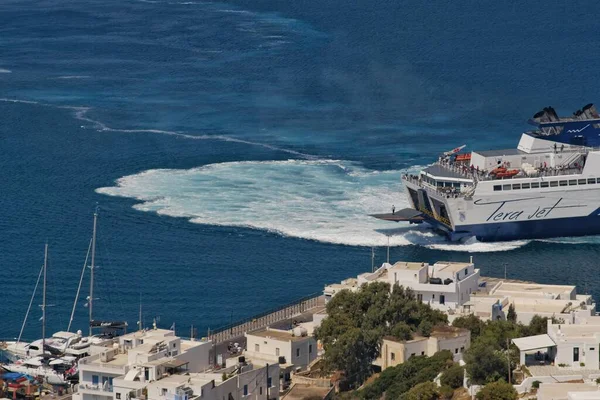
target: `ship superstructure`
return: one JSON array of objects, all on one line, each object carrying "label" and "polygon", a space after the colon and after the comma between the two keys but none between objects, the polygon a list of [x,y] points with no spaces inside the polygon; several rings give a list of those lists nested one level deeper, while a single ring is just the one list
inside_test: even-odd
[{"label": "ship superstructure", "polygon": [[416,223],[427,222],[453,240],[474,237],[481,241],[496,241],[600,234],[600,138],[600,116],[593,104],[589,104],[569,117],[559,117],[551,106],[537,113],[529,122],[538,129],[523,133],[516,149],[480,151],[462,154],[454,151],[443,154],[436,163],[425,168],[417,175],[403,175],[402,179],[411,208],[375,216],[382,219]]}]

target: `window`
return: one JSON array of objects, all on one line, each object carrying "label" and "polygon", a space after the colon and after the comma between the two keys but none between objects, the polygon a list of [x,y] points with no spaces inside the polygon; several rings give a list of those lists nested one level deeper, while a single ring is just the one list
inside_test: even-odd
[{"label": "window", "polygon": [[440,295],[440,304],[445,304],[445,295]]},{"label": "window", "polygon": [[464,274],[466,277],[468,274],[468,269],[465,269]]},{"label": "window", "polygon": [[590,347],[589,349],[590,351],[594,351],[596,349],[594,347]]},{"label": "window", "polygon": [[176,348],[176,343],[172,343],[172,347],[175,348]]},{"label": "window", "polygon": [[530,183],[523,183],[522,185],[522,189],[529,189],[530,187]]},{"label": "window", "polygon": [[425,353],[423,350],[421,353],[422,356],[426,354]]},{"label": "window", "polygon": [[116,400],[120,400],[121,398],[121,393],[116,393]]},{"label": "window", "polygon": [[296,351],[296,357],[300,357],[300,348],[297,348]]},{"label": "window", "polygon": [[513,190],[517,190],[521,189],[521,185],[519,184],[513,184],[512,187]]},{"label": "window", "polygon": [[243,395],[246,396],[248,395],[248,385],[244,385],[243,390]]},{"label": "window", "polygon": [[570,186],[573,185],[577,185],[577,180],[569,180],[569,184]]},{"label": "window", "polygon": [[541,182],[540,185],[541,188],[545,188],[549,187],[549,182]]},{"label": "window", "polygon": [[558,185],[558,181],[550,181],[550,187],[557,187]]},{"label": "window", "polygon": [[432,300],[436,299],[435,298],[435,294],[432,294]]},{"label": "window", "polygon": [[113,386],[113,377],[109,377],[108,381],[110,386]]},{"label": "window", "polygon": [[532,189],[539,188],[539,185],[541,185],[537,182],[533,182],[532,181],[531,186]]},{"label": "window", "polygon": [[260,348],[259,344],[255,344],[255,352],[260,352]]},{"label": "window", "polygon": [[262,395],[263,389],[261,385],[259,389],[259,394]]},{"label": "window", "polygon": [[574,347],[573,350],[573,362],[578,362],[579,360],[579,349],[578,347]]},{"label": "window", "polygon": [[391,352],[393,353],[390,353],[390,357],[391,361],[395,361],[395,353]]},{"label": "window", "polygon": [[161,392],[162,396],[165,396],[168,392],[167,388],[162,388]]},{"label": "window", "polygon": [[464,352],[464,348],[465,350],[464,346],[460,348],[460,351],[461,353]]},{"label": "window", "polygon": [[94,385],[98,385],[99,381],[99,376],[97,375],[92,375],[92,384]]},{"label": "window", "polygon": [[308,349],[309,354],[312,354],[312,344],[309,344],[309,351]]},{"label": "window", "polygon": [[594,178],[588,178],[587,181],[588,184],[594,184],[596,183],[596,179]]},{"label": "window", "polygon": [[511,185],[503,185],[502,188],[502,190],[511,190]]},{"label": "window", "polygon": [[417,301],[422,302],[423,300],[423,295],[421,294],[417,294]]},{"label": "window", "polygon": [[280,348],[276,348],[276,356],[279,356],[280,354]]},{"label": "window", "polygon": [[502,188],[501,185],[494,185],[493,188],[494,191],[501,191]]},{"label": "window", "polygon": [[413,357],[417,354],[414,353],[412,353],[410,357]]},{"label": "window", "polygon": [[267,385],[268,387],[272,387],[273,386],[272,383],[272,377],[268,377],[267,381]]},{"label": "window", "polygon": [[559,186],[567,186],[567,182],[566,180],[563,180],[559,181]]},{"label": "window", "polygon": [[585,185],[587,181],[585,180],[587,179],[579,179],[578,182],[579,185]]},{"label": "window", "polygon": [[457,348],[455,348],[455,354],[458,354],[459,349]]}]

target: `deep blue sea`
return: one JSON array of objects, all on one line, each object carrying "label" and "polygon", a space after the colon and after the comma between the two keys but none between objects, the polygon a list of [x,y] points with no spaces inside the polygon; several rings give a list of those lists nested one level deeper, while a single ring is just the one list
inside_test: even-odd
[{"label": "deep blue sea", "polygon": [[[41,265],[45,240],[51,248],[48,275],[48,330],[66,329],[91,234],[93,209],[99,205],[95,316],[100,319],[125,319],[136,324],[141,295],[145,326],[156,316],[164,328],[173,325],[184,336],[192,323],[201,333],[323,289],[323,285],[369,270],[371,246],[376,246],[377,264],[385,260],[387,237],[376,230],[396,228],[390,240],[392,261],[474,260],[485,275],[502,276],[506,263],[509,277],[551,283],[575,284],[600,299],[599,276],[600,238],[586,238],[487,244],[450,244],[425,228],[379,222],[366,215],[406,205],[399,176],[434,161],[439,153],[466,143],[471,150],[515,146],[530,116],[548,104],[567,115],[589,102],[600,101],[600,39],[598,35],[600,3],[552,0],[523,2],[387,1],[169,1],[155,0],[49,1],[7,0],[0,2],[0,337],[17,337]],[[86,329],[88,274],[76,309],[75,328]],[[40,296],[36,297],[24,337],[39,338]]]}]

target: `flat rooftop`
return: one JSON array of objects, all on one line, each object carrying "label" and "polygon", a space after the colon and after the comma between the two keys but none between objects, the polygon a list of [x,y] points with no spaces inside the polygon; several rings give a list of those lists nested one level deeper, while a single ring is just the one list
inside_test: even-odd
[{"label": "flat rooftop", "polygon": [[453,273],[459,272],[473,265],[472,263],[460,262],[439,261],[434,264],[434,271],[439,272],[455,272]]},{"label": "flat rooftop", "polygon": [[398,261],[392,265],[392,268],[398,269],[411,270],[420,270],[425,267],[429,264],[417,262],[410,262]]},{"label": "flat rooftop", "polygon": [[115,355],[115,357],[111,360],[107,362],[102,362],[100,358],[101,357],[98,357],[88,363],[91,365],[107,365],[111,366],[118,367],[124,366],[128,364],[128,356],[129,355],[120,353]]},{"label": "flat rooftop", "polygon": [[552,294],[559,295],[572,293],[571,292],[577,287],[573,285],[552,285],[533,283],[502,282],[494,288],[493,293],[498,294],[507,293],[518,293],[522,294],[526,293],[547,294]]},{"label": "flat rooftop", "polygon": [[263,329],[247,333],[248,336],[256,336],[265,338],[269,338],[278,340],[293,341],[299,341],[304,340],[308,338],[308,336],[293,336],[292,332],[270,329]]}]

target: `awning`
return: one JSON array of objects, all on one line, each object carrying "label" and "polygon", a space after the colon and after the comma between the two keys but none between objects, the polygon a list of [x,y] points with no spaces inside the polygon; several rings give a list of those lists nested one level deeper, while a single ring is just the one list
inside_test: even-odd
[{"label": "awning", "polygon": [[546,334],[531,336],[527,337],[512,339],[512,343],[513,343],[518,347],[520,351],[526,351],[544,349],[556,346],[555,342]]},{"label": "awning", "polygon": [[189,363],[189,361],[178,360],[176,359],[163,363],[165,364],[161,364],[167,368],[178,368]]},{"label": "awning", "polygon": [[139,369],[133,369],[129,371],[128,371],[124,379],[126,381],[134,381],[136,377],[140,374],[141,370]]}]

